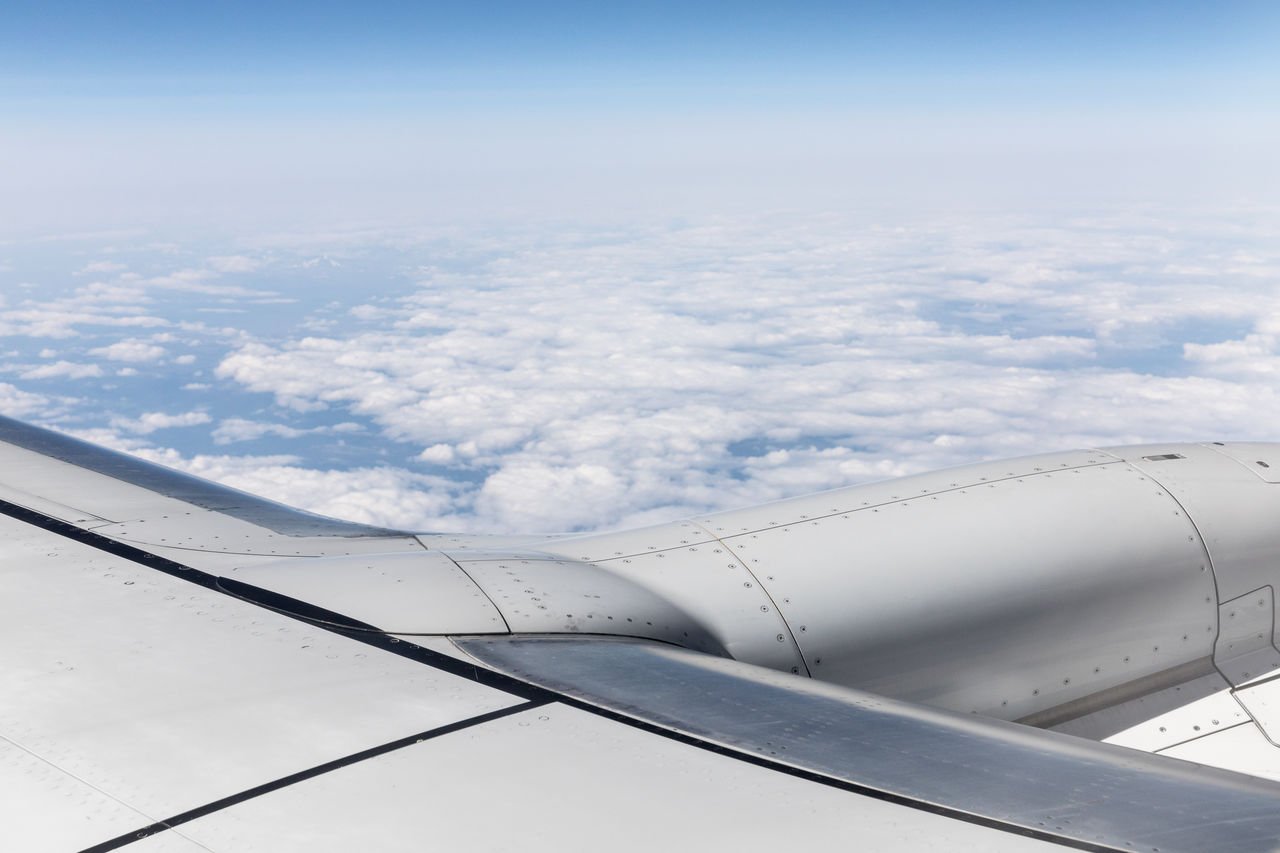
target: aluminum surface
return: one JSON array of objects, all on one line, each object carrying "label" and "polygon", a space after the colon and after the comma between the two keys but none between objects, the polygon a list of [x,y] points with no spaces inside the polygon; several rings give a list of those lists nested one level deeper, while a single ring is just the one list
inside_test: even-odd
[{"label": "aluminum surface", "polygon": [[1280,751],[1270,743],[1255,724],[1247,722],[1242,724],[1163,749],[1160,754],[1210,766],[1233,770],[1238,769],[1260,777],[1280,782]]},{"label": "aluminum surface", "polygon": [[[1230,687],[1219,674],[1206,677],[1207,684],[1219,688],[1201,698],[1192,699],[1161,713],[1147,712],[1142,714],[1142,721],[1105,737],[1106,742],[1150,752],[1155,752],[1248,722],[1250,717],[1232,695]],[[1241,772],[1252,772],[1247,766],[1228,766]],[[1062,727],[1069,734],[1076,733],[1071,727]]]},{"label": "aluminum surface", "polygon": [[1222,443],[1215,442],[1207,446],[1241,463],[1242,467],[1265,482],[1273,484],[1280,483],[1280,447],[1273,443],[1228,442]]},{"label": "aluminum surface", "polygon": [[1224,602],[1263,586],[1276,584],[1280,570],[1280,536],[1276,536],[1276,519],[1280,517],[1280,490],[1213,445],[1168,445],[1186,458],[1167,462],[1144,460],[1143,456],[1152,447],[1116,448],[1111,451],[1126,458],[1129,463],[1155,479],[1174,496],[1193,521],[1203,538],[1211,560],[1220,599]]},{"label": "aluminum surface", "polygon": [[1274,589],[1268,585],[1226,602],[1220,606],[1219,620],[1220,628],[1214,651],[1214,663],[1221,674],[1233,685],[1239,686],[1257,678],[1269,676],[1280,670],[1280,651],[1276,647],[1274,637]]},{"label": "aluminum surface", "polygon": [[279,561],[229,569],[222,576],[338,612],[388,633],[420,634],[508,632],[507,625],[489,598],[452,560],[438,552],[418,551]]},{"label": "aluminum surface", "polygon": [[972,715],[955,714],[787,676],[764,669],[640,641],[551,638],[461,638],[458,645],[494,668],[626,715],[921,804],[933,805],[1074,841],[1118,848],[1190,853],[1273,850],[1280,845],[1280,784]]},{"label": "aluminum surface", "polygon": [[[716,644],[737,659],[789,672],[809,674],[794,635],[759,577],[700,523],[688,520],[627,531],[561,539],[538,545],[538,550],[570,560],[588,562],[649,591],[691,615],[701,627],[715,638]],[[596,632],[635,636],[654,636],[614,629]]]},{"label": "aluminum surface", "polygon": [[[514,703],[510,695],[363,645],[4,516],[0,521],[0,737],[39,764],[9,750],[13,762],[0,762],[0,800],[5,807],[4,848],[25,851],[80,849],[63,842],[69,838],[103,841],[129,817],[113,816],[121,805],[139,814],[124,831],[372,745]],[[41,796],[47,788],[65,796]]]},{"label": "aluminum surface", "polygon": [[1234,698],[1255,722],[1259,730],[1273,746],[1280,744],[1280,679],[1274,677],[1258,681],[1232,691]]},{"label": "aluminum surface", "polygon": [[834,516],[860,509],[892,504],[906,499],[939,495],[952,490],[1030,476],[1114,462],[1114,457],[1104,450],[1079,450],[1036,455],[995,462],[981,463],[828,491],[747,508],[725,511],[696,519],[708,531],[721,538]]},{"label": "aluminum surface", "polygon": [[[129,521],[108,523],[87,528],[102,535],[157,551],[165,551],[181,561],[217,560],[219,555],[278,558],[339,556],[362,553],[397,552],[421,547],[417,539],[409,535],[368,537],[284,534],[216,510],[206,510],[147,491],[137,503],[136,517]],[[104,500],[109,501],[114,489],[101,493]]]},{"label": "aluminum surface", "polygon": [[1060,846],[924,812],[907,812],[897,805],[819,784],[662,737],[578,709],[553,704],[403,749],[228,808],[180,827],[183,833],[216,853],[324,853],[335,851],[510,853],[514,851],[608,851],[614,853],[697,850],[760,853],[837,847],[898,853],[954,853],[957,849],[1001,853],[1064,853]]},{"label": "aluminum surface", "polygon": [[[649,588],[693,615],[739,660],[939,706],[1052,725],[1197,678],[1208,672],[1219,621],[1214,573],[1198,529],[1169,490],[1107,451],[1079,451],[989,463],[861,486],[634,531],[545,542],[536,549],[609,569]],[[1138,448],[1158,459],[1185,457],[1164,447]],[[1236,477],[1259,482],[1237,467]]]},{"label": "aluminum surface", "polygon": [[6,849],[29,851],[73,851],[82,849],[113,835],[123,833],[150,822],[149,817],[62,770],[44,757],[16,744],[0,734],[0,796],[4,804],[0,809],[0,835],[6,843]]},{"label": "aluminum surface", "polygon": [[755,570],[792,627],[814,678],[954,709],[1019,720],[1161,672],[1177,675],[1178,666],[1211,656],[1217,625],[1215,590],[1202,542],[1177,503],[1148,478],[1118,462],[1002,480],[722,539],[727,547]]},{"label": "aluminum surface", "polygon": [[691,519],[671,523],[603,534],[591,534],[560,538],[548,544],[557,554],[585,561],[599,561],[645,554],[680,550],[713,542],[716,537]]},{"label": "aluminum surface", "polygon": [[[794,671],[912,699],[1070,728],[1098,737],[1150,719],[1133,743],[1267,776],[1279,774],[1280,683],[1257,679],[1275,660],[1273,588],[1280,576],[1276,445],[1152,445],[987,463],[619,533],[565,537],[414,535],[321,519],[7,420],[0,424],[0,689],[0,802],[24,804],[0,836],[17,850],[67,850],[125,831],[128,849],[228,851],[556,847],[581,843],[633,850],[687,846],[688,839],[759,850],[842,839],[873,849],[1045,849],[1022,830],[1095,849],[1265,849],[1275,845],[1278,786],[1047,733],[850,691],[782,674]],[[509,630],[558,636],[554,640],[468,639],[465,646],[505,670],[575,697],[553,696],[485,669],[439,634]],[[129,830],[162,819],[182,826],[139,841]],[[1243,687],[1233,695],[1192,703],[1224,685],[1219,669]],[[643,636],[671,645],[590,636]]]},{"label": "aluminum surface", "polygon": [[557,560],[545,554],[471,551],[450,554],[498,608],[511,631],[531,633],[573,633],[606,634],[652,638],[715,654],[728,654],[726,643],[716,632],[714,623],[708,624],[673,601],[640,584],[600,566],[573,560]]}]

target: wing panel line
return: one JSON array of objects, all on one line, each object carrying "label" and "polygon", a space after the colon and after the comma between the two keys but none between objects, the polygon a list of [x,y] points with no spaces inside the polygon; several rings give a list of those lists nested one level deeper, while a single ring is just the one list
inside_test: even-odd
[{"label": "wing panel line", "polygon": [[338,769],[435,738],[549,704],[553,700],[544,698],[503,708],[431,729],[339,758],[214,801],[82,850],[81,853],[105,853],[246,801]]}]

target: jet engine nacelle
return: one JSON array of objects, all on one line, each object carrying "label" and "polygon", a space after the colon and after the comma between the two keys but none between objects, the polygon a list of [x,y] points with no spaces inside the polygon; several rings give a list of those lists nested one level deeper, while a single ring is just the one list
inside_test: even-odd
[{"label": "jet engine nacelle", "polygon": [[[238,581],[287,594],[292,583],[315,602],[317,590],[332,587],[336,611],[356,609],[371,626],[410,633],[592,633],[657,639],[898,698],[1050,726],[1092,718],[1095,737],[1126,723],[1109,710],[1137,701],[1171,691],[1183,692],[1173,704],[1280,669],[1273,631],[1273,588],[1280,561],[1280,446],[1251,444],[1154,445],[1052,454],[970,466],[850,488],[633,531],[531,541],[527,546],[363,556],[359,573],[333,559],[278,572],[263,564],[233,575]],[[316,583],[324,571],[339,580]],[[394,627],[380,615],[395,613]]]}]

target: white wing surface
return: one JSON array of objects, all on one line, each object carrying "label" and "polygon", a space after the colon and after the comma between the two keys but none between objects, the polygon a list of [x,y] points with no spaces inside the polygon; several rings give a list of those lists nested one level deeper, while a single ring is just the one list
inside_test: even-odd
[{"label": "white wing surface", "polygon": [[[707,848],[745,850],[838,844],[881,850],[1271,850],[1280,845],[1280,783],[968,712],[973,696],[998,708],[999,694],[1060,664],[1029,646],[995,651],[997,630],[973,625],[1025,605],[1024,591],[963,595],[943,589],[917,625],[896,625],[903,649],[896,682],[883,643],[834,633],[835,616],[805,602],[818,619],[798,624],[789,584],[809,595],[820,581],[795,567],[816,564],[850,618],[920,619],[920,601],[858,602],[850,573],[830,566],[858,550],[846,539],[845,514],[903,502],[900,494],[827,494],[824,536],[803,535],[816,513],[805,503],[603,537],[467,539],[403,533],[319,518],[12,421],[0,420],[0,775],[4,848],[23,851],[634,850]],[[1122,679],[1024,702],[1006,718],[1046,712],[1101,730],[1098,714],[1133,719],[1135,702],[1170,710],[1153,696],[1217,674],[1213,635]],[[1125,524],[1151,521],[1175,591],[1149,593],[1166,609],[1201,593],[1203,540],[1140,508]],[[1142,562],[1132,583],[1093,583],[1100,613],[1119,612],[1109,598],[1153,582],[1157,570]],[[1145,483],[1121,454],[1075,456],[1055,472],[1104,467]],[[1027,532],[1011,532],[1005,552],[1024,562],[1038,553]],[[957,663],[919,662],[950,631]],[[926,682],[968,661],[970,668],[957,678],[931,693]],[[1084,632],[1050,621],[1048,646]],[[969,541],[958,537],[950,554],[967,565]],[[898,570],[909,574],[920,555],[906,548]],[[1217,659],[1240,661],[1247,635]],[[833,683],[797,676],[832,666]],[[1146,626],[1113,632],[1146,643]],[[799,534],[790,553],[768,538]],[[762,543],[790,557],[752,557]],[[1014,620],[1006,636],[1024,640],[1028,627]],[[1123,541],[1112,544],[1124,561],[1137,553]],[[1200,604],[1172,618],[1201,619]],[[858,666],[859,649],[882,656]],[[963,612],[938,610],[940,595]]]}]

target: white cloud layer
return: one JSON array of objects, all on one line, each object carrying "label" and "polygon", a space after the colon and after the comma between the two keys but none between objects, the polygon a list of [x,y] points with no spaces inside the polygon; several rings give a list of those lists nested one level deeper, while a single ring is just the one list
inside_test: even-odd
[{"label": "white cloud layer", "polygon": [[160,412],[147,412],[136,418],[113,417],[110,422],[112,427],[137,435],[147,435],[157,430],[178,427],[190,427],[208,423],[212,420],[206,412],[193,411],[179,414],[168,414]]},{"label": "white cloud layer", "polygon": [[364,429],[360,425],[349,422],[307,429],[294,428],[284,424],[256,421],[240,418],[229,418],[221,421],[212,434],[215,443],[220,445],[254,440],[267,436],[276,436],[286,438],[295,438],[310,434],[339,434],[360,432]]},{"label": "white cloud layer", "polygon": [[33,380],[55,378],[75,379],[102,376],[102,370],[98,365],[77,363],[61,360],[54,362],[23,369],[19,376],[25,380]]},{"label": "white cloud layer", "polygon": [[323,471],[305,467],[297,457],[286,455],[260,456],[198,455],[186,457],[171,449],[161,449],[120,437],[108,431],[77,432],[79,437],[134,454],[146,459],[293,506],[302,506],[321,514],[363,523],[402,529],[419,529],[423,519],[446,517],[453,511],[460,489],[448,480],[385,466],[339,471]]},{"label": "white cloud layer", "polygon": [[551,529],[620,524],[762,500],[969,460],[1080,445],[1257,432],[1253,411],[1280,412],[1276,391],[1246,381],[1265,361],[1248,352],[1249,366],[1191,376],[1201,352],[1189,343],[1185,364],[1173,353],[1162,377],[1122,365],[1127,353],[1173,345],[1184,324],[1251,325],[1263,304],[1280,312],[1280,257],[1240,222],[1198,222],[1190,236],[1136,215],[1127,219],[1026,224],[1005,220],[904,229],[840,219],[780,223],[726,220],[698,227],[530,238],[526,245],[506,246],[483,269],[463,274],[426,266],[418,290],[395,305],[366,303],[351,313],[377,325],[369,330],[242,344],[223,359],[216,373],[300,412],[348,412],[373,419],[389,437],[418,446],[421,462],[483,475],[458,515],[436,522],[497,529]]},{"label": "white cloud layer", "polygon": [[163,347],[144,341],[136,339],[129,339],[116,342],[107,346],[90,350],[90,354],[97,355],[115,361],[138,362],[149,362],[158,360],[164,356],[166,351]]},{"label": "white cloud layer", "polygon": [[44,418],[49,416],[54,405],[50,398],[46,395],[27,392],[7,383],[0,382],[0,412],[10,417],[31,419]]},{"label": "white cloud layer", "polygon": [[[260,235],[231,249],[185,253],[171,261],[175,272],[82,287],[41,314],[31,300],[0,306],[0,334],[64,337],[92,327],[100,337],[90,353],[147,370],[171,370],[188,412],[166,415],[153,397],[121,412],[119,390],[80,431],[171,465],[326,514],[421,530],[550,531],[638,524],[985,458],[1146,440],[1275,439],[1280,412],[1280,211],[1266,208],[1179,210],[1116,209],[1104,215],[775,215],[581,229],[562,224],[496,229]],[[303,277],[267,292],[217,279],[278,268]],[[175,315],[165,292],[191,299],[190,312],[226,311],[216,328]],[[188,427],[157,446],[146,436],[168,427]],[[319,459],[276,450],[295,447],[333,454]],[[76,365],[70,342],[59,347],[60,364]],[[214,447],[244,446],[244,455],[208,453]],[[158,327],[147,338],[124,321]],[[268,309],[288,322],[259,322]],[[166,359],[169,349],[198,357]]]}]

